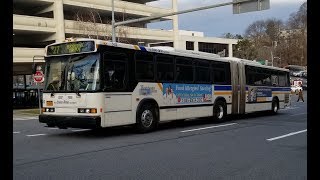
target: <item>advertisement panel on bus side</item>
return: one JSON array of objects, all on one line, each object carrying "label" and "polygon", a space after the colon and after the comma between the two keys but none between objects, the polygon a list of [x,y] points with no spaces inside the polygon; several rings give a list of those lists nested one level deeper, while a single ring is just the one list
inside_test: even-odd
[{"label": "advertisement panel on bus side", "polygon": [[162,92],[165,104],[187,104],[208,103],[206,102],[211,103],[212,101],[212,85],[204,84],[185,84],[167,83],[163,83],[163,92]]}]

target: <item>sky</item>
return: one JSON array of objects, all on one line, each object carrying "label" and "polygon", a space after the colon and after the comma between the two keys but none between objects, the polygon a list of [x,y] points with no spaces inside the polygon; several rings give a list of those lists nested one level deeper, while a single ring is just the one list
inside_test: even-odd
[{"label": "sky", "polygon": [[[178,15],[179,21],[179,29],[182,30],[199,31],[204,32],[205,37],[222,37],[226,33],[239,34],[243,35],[247,27],[254,22],[258,20],[265,20],[271,18],[281,19],[284,22],[286,22],[292,13],[297,12],[299,8],[306,0],[270,0],[270,9],[266,10],[246,13],[238,14],[233,14],[232,5],[210,9]],[[205,6],[221,3],[231,2],[233,0],[178,0],[178,10],[182,10]],[[165,21],[163,22],[152,23],[148,24],[148,28],[157,29],[163,29],[168,30],[172,29],[172,21]],[[171,0],[161,0],[149,3],[148,5],[167,8],[171,8]]]}]

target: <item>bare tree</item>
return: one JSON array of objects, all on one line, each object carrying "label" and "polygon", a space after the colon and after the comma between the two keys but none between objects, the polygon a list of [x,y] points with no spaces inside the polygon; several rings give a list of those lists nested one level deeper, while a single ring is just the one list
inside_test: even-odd
[{"label": "bare tree", "polygon": [[281,52],[283,56],[284,61],[288,64],[299,65],[303,66],[307,65],[307,2],[304,2],[300,7],[298,11],[296,12],[291,14],[287,22],[286,30],[282,31],[284,35],[280,38],[280,42]]},{"label": "bare tree", "polygon": [[[82,9],[78,11],[75,13],[74,18],[76,20],[75,25],[76,27],[79,31],[79,35],[83,37],[99,39],[107,40],[111,40],[112,36],[111,20],[110,18],[106,18],[102,19],[99,12],[93,9],[88,8],[90,9]],[[120,26],[116,28],[117,43],[118,42],[122,42],[127,43],[128,33],[128,27],[124,26]],[[122,20],[126,19],[126,13],[124,8],[123,11],[120,16],[115,17],[118,20]]]},{"label": "bare tree", "polygon": [[295,29],[306,29],[307,27],[307,2],[304,2],[300,7],[298,11],[294,13],[291,14],[288,21],[288,28]]},{"label": "bare tree", "polygon": [[251,39],[255,46],[257,47],[265,45],[267,45],[269,41],[269,39],[266,32],[266,25],[265,21],[261,20],[257,21],[256,21],[249,25],[245,32],[245,37]]},{"label": "bare tree", "polygon": [[235,44],[234,56],[240,58],[246,59],[253,60],[257,58],[257,51],[255,47],[254,46],[253,42],[248,39],[240,39],[236,45]]},{"label": "bare tree", "polygon": [[278,19],[272,18],[273,19],[269,19],[265,21],[266,27],[266,33],[267,35],[270,39],[270,41],[278,41],[279,39],[279,33],[281,28],[283,28],[283,23],[282,21]]},{"label": "bare tree", "polygon": [[[304,66],[307,65],[307,2],[304,2],[296,13],[291,14],[289,19],[284,23],[280,20],[274,18],[265,20],[260,20],[254,22],[248,26],[245,32],[245,39],[238,42],[237,47],[234,53],[236,57],[254,57],[258,59],[265,60],[269,60],[274,59],[274,64],[277,64],[278,66],[291,65],[300,65]],[[228,33],[227,32],[226,37],[232,37],[232,34]],[[247,39],[248,41],[244,40]]]},{"label": "bare tree", "polygon": [[[101,17],[99,13],[93,9],[81,9],[75,13],[75,20],[76,20],[75,24],[78,30],[79,30],[79,34],[85,37],[90,38],[100,39],[109,40],[110,38],[111,33],[110,28],[103,24]],[[111,21],[107,22],[104,22],[109,24]]]}]

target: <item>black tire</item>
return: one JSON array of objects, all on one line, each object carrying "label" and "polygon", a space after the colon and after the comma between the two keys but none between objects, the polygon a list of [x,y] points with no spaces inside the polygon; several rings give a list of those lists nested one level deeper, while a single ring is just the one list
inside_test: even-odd
[{"label": "black tire", "polygon": [[227,110],[226,103],[222,101],[217,101],[214,106],[213,109],[213,120],[216,122],[224,122],[226,120]]},{"label": "black tire", "polygon": [[52,123],[47,123],[47,127],[54,127],[56,126]]},{"label": "black tire", "polygon": [[277,99],[273,99],[272,104],[272,109],[271,110],[272,114],[277,114],[279,109],[279,104]]},{"label": "black tire", "polygon": [[136,117],[136,130],[140,133],[144,133],[149,132],[155,129],[158,123],[158,119],[155,106],[154,106],[151,104],[143,104],[139,110],[138,111]]}]

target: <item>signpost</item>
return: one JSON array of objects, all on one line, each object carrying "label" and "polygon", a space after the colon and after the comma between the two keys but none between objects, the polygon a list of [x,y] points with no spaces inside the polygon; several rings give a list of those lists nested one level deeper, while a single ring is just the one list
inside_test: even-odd
[{"label": "signpost", "polygon": [[246,12],[260,11],[270,9],[270,0],[256,0],[252,1],[240,0],[233,0],[233,14],[248,13]]},{"label": "signpost", "polygon": [[115,34],[115,29],[117,26],[146,21],[158,20],[163,17],[171,16],[181,14],[192,12],[209,9],[219,7],[230,5],[233,5],[233,14],[246,13],[246,12],[259,11],[263,10],[270,9],[270,0],[234,0],[231,2],[222,3],[196,8],[174,12],[146,17],[130,20],[119,22],[116,23],[114,19],[114,0],[112,0],[112,42],[116,42]]},{"label": "signpost", "polygon": [[41,113],[41,100],[40,96],[41,96],[40,92],[40,88],[39,83],[42,83],[44,80],[44,75],[41,69],[41,66],[38,66],[36,71],[34,75],[33,74],[34,83],[35,81],[38,89],[38,93],[39,107],[40,115]]},{"label": "signpost", "polygon": [[41,71],[36,71],[36,72],[33,77],[34,77],[34,81],[37,83],[42,83],[44,81],[43,72]]}]

